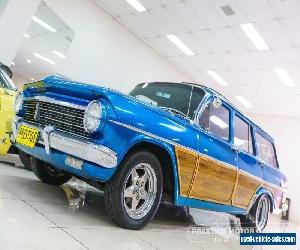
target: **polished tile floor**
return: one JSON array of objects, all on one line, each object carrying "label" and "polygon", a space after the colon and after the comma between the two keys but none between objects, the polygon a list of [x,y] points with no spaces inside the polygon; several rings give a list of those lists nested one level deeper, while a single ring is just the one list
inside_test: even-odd
[{"label": "polished tile floor", "polygon": [[[206,228],[213,231],[213,225],[222,223],[224,229],[228,229],[229,233],[222,235],[218,234],[210,235],[195,234],[191,227],[191,218],[187,218],[185,211],[162,205],[154,221],[149,224],[145,229],[138,231],[125,230],[117,227],[105,213],[103,195],[102,193],[80,181],[73,179],[65,185],[56,187],[40,183],[33,173],[7,163],[0,163],[0,250],[15,249],[73,249],[114,249],[129,250],[152,249],[248,249],[283,249],[283,247],[240,247],[238,235],[230,233],[229,217],[200,210],[192,210],[191,214],[195,223],[201,224],[199,228]],[[299,235],[299,227],[293,223],[285,224],[273,216],[269,224],[294,232],[298,230]],[[286,249],[300,249],[299,245]]]}]

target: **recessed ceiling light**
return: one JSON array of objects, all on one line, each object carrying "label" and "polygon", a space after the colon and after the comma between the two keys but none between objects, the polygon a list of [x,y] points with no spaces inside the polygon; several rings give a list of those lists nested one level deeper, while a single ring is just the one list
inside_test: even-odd
[{"label": "recessed ceiling light", "polygon": [[30,38],[30,35],[26,33],[24,34],[24,38]]},{"label": "recessed ceiling light", "polygon": [[190,56],[195,55],[195,53],[186,45],[175,35],[171,34],[166,36],[168,37],[167,38],[176,46],[187,55]]},{"label": "recessed ceiling light", "polygon": [[29,59],[25,60],[28,62],[26,63],[31,63],[31,60]]},{"label": "recessed ceiling light", "polygon": [[46,57],[41,55],[41,54],[34,52],[33,55],[38,58],[53,65],[55,65],[55,62],[50,59]]},{"label": "recessed ceiling light", "polygon": [[241,96],[236,96],[236,99],[247,108],[251,109],[252,107],[253,109],[253,106],[245,97]]},{"label": "recessed ceiling light", "polygon": [[205,72],[207,72],[207,74],[208,74],[216,81],[221,85],[224,86],[228,86],[228,84],[224,79],[219,76],[221,75],[218,75],[215,71],[209,70]]},{"label": "recessed ceiling light", "polygon": [[59,57],[65,59],[66,57],[64,54],[56,50],[52,50],[52,54],[53,53]]},{"label": "recessed ceiling light", "polygon": [[41,26],[48,30],[52,32],[56,32],[57,30],[48,24],[37,17],[35,15],[34,17],[33,15],[32,20]]},{"label": "recessed ceiling light", "polygon": [[294,81],[290,76],[286,70],[282,68],[276,68],[278,69],[274,69],[274,71],[277,75],[284,83],[287,87],[295,87],[296,85]]},{"label": "recessed ceiling light", "polygon": [[210,121],[222,129],[224,129],[228,128],[228,125],[220,118],[214,115],[210,117]]},{"label": "recessed ceiling light", "polygon": [[246,23],[248,24],[244,24],[240,25],[241,28],[251,41],[258,50],[269,50],[269,48],[268,46],[262,37],[256,29],[252,23]]},{"label": "recessed ceiling light", "polygon": [[33,81],[36,79],[32,78],[29,80]]},{"label": "recessed ceiling light", "polygon": [[144,12],[148,10],[138,1],[136,0],[126,0],[128,4],[130,4],[135,10],[139,12]]},{"label": "recessed ceiling light", "polygon": [[15,66],[15,62],[11,62],[11,65],[14,66]]}]

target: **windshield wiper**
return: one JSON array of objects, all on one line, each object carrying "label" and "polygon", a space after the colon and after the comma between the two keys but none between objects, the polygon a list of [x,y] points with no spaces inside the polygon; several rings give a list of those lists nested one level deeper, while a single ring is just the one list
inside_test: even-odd
[{"label": "windshield wiper", "polygon": [[167,107],[159,106],[158,107],[163,109],[165,110],[181,116],[187,119],[189,119],[189,117],[187,115],[180,111],[176,109]]}]

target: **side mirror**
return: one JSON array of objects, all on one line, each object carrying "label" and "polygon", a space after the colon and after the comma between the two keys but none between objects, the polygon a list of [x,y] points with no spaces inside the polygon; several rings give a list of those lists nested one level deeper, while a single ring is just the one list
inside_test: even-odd
[{"label": "side mirror", "polygon": [[215,109],[219,109],[222,105],[222,101],[219,97],[215,97],[213,100],[213,106]]}]

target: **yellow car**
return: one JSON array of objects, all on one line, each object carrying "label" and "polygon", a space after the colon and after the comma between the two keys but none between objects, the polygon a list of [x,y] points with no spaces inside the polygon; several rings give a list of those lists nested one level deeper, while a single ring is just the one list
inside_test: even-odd
[{"label": "yellow car", "polygon": [[18,150],[14,147],[11,144],[9,136],[12,131],[12,120],[14,116],[14,100],[17,93],[17,90],[12,80],[11,81],[12,74],[11,70],[6,66],[0,62],[0,156],[4,156],[8,153],[15,153],[19,154],[21,160],[26,169],[31,169],[31,162],[30,157],[26,154]]},{"label": "yellow car", "polygon": [[11,146],[11,143],[9,137],[9,133],[11,132],[11,128],[12,120],[14,115],[13,104],[15,96],[17,92],[16,88],[14,84],[10,78],[12,75],[12,73],[8,67],[0,63],[0,120],[0,155],[6,155]]}]

